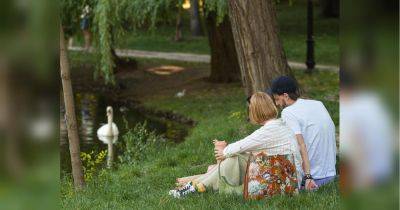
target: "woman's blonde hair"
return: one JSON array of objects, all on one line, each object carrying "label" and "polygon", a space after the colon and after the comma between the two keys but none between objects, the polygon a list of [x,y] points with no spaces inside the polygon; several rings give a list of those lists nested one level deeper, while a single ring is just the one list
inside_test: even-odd
[{"label": "woman's blonde hair", "polygon": [[263,92],[257,92],[252,95],[250,99],[249,110],[249,118],[251,123],[256,124],[261,124],[268,120],[275,118],[277,118],[278,114],[277,108],[276,107],[273,101],[270,96]]}]

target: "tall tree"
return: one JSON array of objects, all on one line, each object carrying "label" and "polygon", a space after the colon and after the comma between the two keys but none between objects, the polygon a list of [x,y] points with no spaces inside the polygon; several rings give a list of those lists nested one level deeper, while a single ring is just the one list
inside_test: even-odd
[{"label": "tall tree", "polygon": [[271,79],[281,75],[287,75],[291,72],[287,62],[286,58],[278,33],[278,27],[276,15],[275,2],[272,0],[252,0],[250,4],[247,0],[228,0],[229,12],[229,16],[231,21],[236,50],[238,57],[243,82],[247,96],[257,91],[263,91],[270,86]]},{"label": "tall tree", "polygon": [[74,187],[78,189],[84,187],[84,179],[82,167],[82,163],[80,157],[80,149],[78,132],[76,119],[75,112],[74,100],[69,67],[67,52],[63,29],[64,28],[60,27],[60,69],[62,84],[64,98],[65,108],[66,112],[65,117],[67,128],[69,143],[69,147],[71,159],[72,172],[74,183]]},{"label": "tall tree", "polygon": [[190,7],[191,13],[191,17],[190,24],[191,34],[194,36],[201,36],[202,34],[202,30],[200,21],[199,6],[199,0],[191,0],[191,9]]},{"label": "tall tree", "polygon": [[[117,57],[114,50],[118,43],[123,37],[126,31],[140,28],[143,29],[154,29],[158,22],[168,21],[176,17],[171,17],[178,9],[177,4],[181,4],[183,0],[93,0],[86,0],[83,2],[93,8],[91,29],[93,33],[93,45],[95,49],[98,66],[96,69],[96,74],[104,78],[105,83],[115,83],[114,72],[114,68],[116,64],[127,65]],[[67,35],[73,35],[79,31],[79,16],[84,5],[82,1],[64,0],[60,0],[61,12],[61,21]]]},{"label": "tall tree", "polygon": [[340,0],[323,0],[319,1],[321,2],[322,15],[325,17],[329,18],[332,17],[336,18],[339,17],[340,13]]},{"label": "tall tree", "polygon": [[217,20],[218,17],[215,11],[208,12],[206,20],[208,32],[208,36],[211,53],[211,69],[210,80],[213,82],[233,82],[240,81],[240,69],[238,61],[230,22],[229,18],[226,14],[220,24]]},{"label": "tall tree", "polygon": [[177,41],[181,41],[183,39],[182,32],[183,25],[182,16],[182,9],[180,4],[178,4],[178,8],[176,20],[176,25],[175,36],[174,40]]}]

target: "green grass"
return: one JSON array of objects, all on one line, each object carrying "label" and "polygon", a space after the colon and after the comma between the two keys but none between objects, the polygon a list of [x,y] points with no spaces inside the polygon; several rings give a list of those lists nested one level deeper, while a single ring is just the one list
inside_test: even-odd
[{"label": "green grass", "polygon": [[[294,1],[293,5],[290,6],[284,3],[278,6],[278,19],[280,30],[280,34],[288,60],[302,62],[304,62],[306,58],[306,39],[307,30],[306,26],[307,22],[307,11],[306,3],[303,1]],[[330,19],[324,18],[319,15],[320,11],[320,7],[314,6],[314,29],[315,51],[315,60],[317,64],[325,64],[338,65],[340,60],[339,35],[339,19],[329,18]]]},{"label": "green grass", "polygon": [[[183,35],[184,40],[180,42],[173,41],[176,28],[172,25],[163,25],[159,26],[153,31],[147,31],[141,30],[127,33],[119,45],[120,48],[125,48],[150,51],[175,52],[195,53],[204,54],[209,54],[210,51],[207,37],[190,37],[189,15],[187,13],[184,17]],[[288,60],[292,61],[305,62],[306,56],[306,5],[304,1],[300,0],[295,2],[291,6],[282,1],[278,6],[278,19],[280,30],[280,34]],[[319,13],[320,9],[317,5],[315,8],[315,16],[314,20],[315,28],[314,36],[315,42],[315,60],[317,64],[324,64],[339,65],[339,19],[328,19],[320,17]],[[80,36],[77,42],[82,43]]]},{"label": "green grass", "polygon": [[209,54],[210,51],[207,36],[197,37],[193,37],[190,35],[189,26],[185,25],[183,32],[183,40],[175,43],[174,38],[175,30],[174,26],[160,26],[154,31],[140,31],[132,32],[127,34],[122,41],[119,46],[121,48],[127,48],[131,49],[151,51],[172,52],[196,53],[199,54]]},{"label": "green grass", "polygon": [[[214,89],[205,89],[192,92],[180,99],[169,96],[162,96],[154,97],[144,102],[145,106],[163,110],[171,110],[196,120],[197,124],[190,132],[183,143],[176,145],[169,144],[158,148],[148,154],[145,160],[137,164],[127,165],[120,165],[118,169],[113,171],[103,170],[98,177],[87,183],[87,187],[79,192],[74,192],[69,179],[65,177],[61,180],[62,207],[66,209],[246,209],[250,208],[263,209],[329,209],[340,208],[339,195],[337,183],[326,186],[314,193],[303,193],[295,197],[274,197],[267,200],[251,202],[245,202],[242,197],[221,195],[215,192],[209,192],[189,196],[183,199],[174,199],[167,195],[168,191],[174,187],[175,178],[204,172],[209,164],[214,163],[212,140],[216,138],[233,142],[249,134],[255,127],[246,122],[245,117],[246,109],[244,92],[240,84],[236,83]],[[316,72],[312,77],[296,70],[296,76],[305,91],[306,95],[324,101],[337,126],[339,113],[338,94],[338,74],[329,72]]]}]

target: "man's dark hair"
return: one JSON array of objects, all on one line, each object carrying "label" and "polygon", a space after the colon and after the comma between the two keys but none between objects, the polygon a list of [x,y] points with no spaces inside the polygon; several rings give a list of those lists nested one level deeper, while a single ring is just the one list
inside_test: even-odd
[{"label": "man's dark hair", "polygon": [[271,95],[277,94],[275,95],[281,95],[285,93],[287,93],[290,99],[295,100],[296,100],[300,97],[299,88],[297,83],[295,79],[291,77],[287,76],[281,76],[274,79],[271,84],[271,88],[267,90],[267,93]]},{"label": "man's dark hair", "polygon": [[300,95],[298,91],[295,93],[287,93],[289,98],[295,101],[300,97]]}]

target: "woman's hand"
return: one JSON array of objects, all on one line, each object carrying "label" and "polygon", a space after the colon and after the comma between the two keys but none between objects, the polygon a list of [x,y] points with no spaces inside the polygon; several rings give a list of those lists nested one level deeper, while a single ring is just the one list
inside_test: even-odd
[{"label": "woman's hand", "polygon": [[217,145],[222,147],[223,145],[224,149],[227,145],[227,142],[225,141],[220,141],[216,139],[214,139],[213,142],[216,147]]},{"label": "woman's hand", "polygon": [[223,148],[222,150],[220,149],[215,149],[214,151],[216,160],[219,161],[221,161],[225,159],[225,156],[223,154]]},{"label": "woman's hand", "polygon": [[219,161],[224,160],[225,158],[223,154],[223,151],[226,146],[227,146],[227,142],[225,141],[220,141],[215,139],[214,141],[213,139],[213,142],[215,146],[214,151],[216,160]]}]

